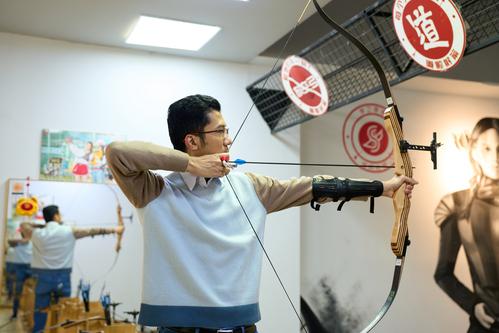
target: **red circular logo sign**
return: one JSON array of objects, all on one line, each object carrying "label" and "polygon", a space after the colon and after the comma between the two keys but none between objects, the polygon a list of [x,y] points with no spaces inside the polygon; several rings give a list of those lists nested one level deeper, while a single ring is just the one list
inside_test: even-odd
[{"label": "red circular logo sign", "polygon": [[463,56],[465,47],[465,30],[463,21],[457,9],[451,0],[395,0],[393,8],[393,22],[396,33],[401,44],[409,56],[421,66],[431,71],[439,72],[448,70],[456,66]]},{"label": "red circular logo sign", "polygon": [[293,103],[306,113],[312,116],[318,116],[322,115],[328,110],[329,104],[328,92],[324,81],[322,77],[310,63],[304,59],[297,56],[290,56],[285,59],[281,68],[281,82],[286,93]]},{"label": "red circular logo sign", "polygon": [[[385,166],[390,165],[394,165],[392,146],[389,135],[384,126],[384,115],[385,107],[377,104],[363,104],[351,111],[344,122],[342,135],[345,150],[353,163],[360,166],[363,170],[374,173],[379,173],[388,170]],[[362,165],[378,165],[381,167],[362,167]]]}]

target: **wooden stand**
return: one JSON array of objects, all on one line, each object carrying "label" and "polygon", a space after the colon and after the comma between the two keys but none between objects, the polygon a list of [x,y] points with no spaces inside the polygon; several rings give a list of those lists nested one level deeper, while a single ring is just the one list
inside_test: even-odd
[{"label": "wooden stand", "polygon": [[[55,333],[101,332],[106,333],[136,333],[136,328],[135,324],[127,323],[114,323],[111,325],[106,325],[106,320],[104,316],[104,310],[100,302],[90,302],[89,307],[90,311],[85,312],[85,308],[84,303],[77,298],[60,298],[58,303],[51,306],[40,311],[47,313],[46,332]],[[24,282],[22,294],[20,297],[20,309],[25,313],[30,312],[24,316],[30,331],[34,325],[33,317],[35,300],[35,291],[36,279],[29,278]]]},{"label": "wooden stand", "polygon": [[83,302],[76,298],[61,298],[58,304],[55,304],[45,310],[48,314],[45,332],[56,333],[69,333],[90,332],[95,333],[99,332],[108,333],[136,333],[136,325],[129,323],[114,323],[111,325],[106,325],[106,320],[104,314],[104,310],[100,302],[90,302],[89,307],[90,311],[85,312]]},{"label": "wooden stand", "polygon": [[116,323],[112,325],[106,325],[104,316],[90,316],[92,317],[84,318],[80,319],[72,323],[63,326],[64,330],[72,329],[76,328],[78,332],[97,333],[135,333],[136,329],[135,324],[125,323]]},{"label": "wooden stand", "polygon": [[25,313],[29,312],[30,313],[23,316],[30,330],[34,327],[34,321],[33,317],[34,313],[35,297],[35,292],[36,280],[33,278],[27,278],[24,282],[22,290],[21,295],[19,295],[19,309]]}]

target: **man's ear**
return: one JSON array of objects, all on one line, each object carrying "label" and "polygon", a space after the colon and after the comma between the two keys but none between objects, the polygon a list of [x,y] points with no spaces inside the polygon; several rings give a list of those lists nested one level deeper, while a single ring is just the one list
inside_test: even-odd
[{"label": "man's ear", "polygon": [[186,151],[187,150],[195,151],[198,150],[200,147],[198,142],[198,138],[197,136],[188,134],[185,138]]}]

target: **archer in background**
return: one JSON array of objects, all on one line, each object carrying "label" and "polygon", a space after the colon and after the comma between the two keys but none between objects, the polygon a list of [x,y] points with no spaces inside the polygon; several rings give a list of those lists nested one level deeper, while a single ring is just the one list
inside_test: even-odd
[{"label": "archer in background", "polygon": [[14,292],[13,287],[14,289],[15,273],[15,268],[13,259],[14,257],[14,249],[8,246],[5,246],[4,267],[4,275],[6,287],[7,288],[8,300],[11,300]]},{"label": "archer in background", "polygon": [[13,254],[12,263],[14,271],[15,281],[14,295],[13,306],[13,313],[11,317],[12,320],[17,317],[20,301],[20,297],[22,293],[23,285],[26,279],[31,277],[31,272],[30,267],[32,252],[32,244],[30,240],[25,238],[21,232],[22,239],[8,239],[7,242],[9,246],[13,249]]},{"label": "archer in background", "polygon": [[[467,152],[474,174],[470,180],[470,188],[449,194],[443,197],[436,209],[435,220],[441,231],[440,245],[438,263],[434,277],[437,283],[456,303],[470,315],[470,325],[468,333],[491,332],[499,332],[499,178],[499,118],[483,118],[478,122],[470,135],[464,134],[456,138],[456,145]],[[462,245],[468,261],[473,285],[473,292],[458,280],[454,273],[457,257]]]},{"label": "archer in background", "polygon": [[[98,235],[115,233],[120,235],[124,232],[124,227],[120,226],[116,228],[90,228],[84,229],[62,225],[62,220],[61,215],[57,206],[51,205],[43,208],[43,215],[46,222],[45,225],[29,222],[24,222],[20,225],[22,233],[32,241],[33,252],[31,262],[32,273],[37,280],[35,290],[35,309],[39,309],[50,305],[52,296],[57,302],[60,297],[69,297],[71,293],[71,285],[70,274],[72,269],[74,248],[76,240],[84,237]],[[34,322],[33,333],[43,330],[46,322],[47,314],[39,311],[34,313]]]},{"label": "archer in background", "polygon": [[[322,202],[343,198],[384,196],[390,197],[402,184],[406,184],[405,193],[410,197],[416,181],[404,176],[395,177],[388,181],[355,181],[342,178],[327,177],[337,190],[318,195],[320,181],[309,177],[294,178],[284,181],[248,172],[234,172],[221,160],[229,157],[229,147],[232,143],[218,100],[204,95],[192,95],[171,104],[168,111],[168,130],[174,149],[143,142],[113,142],[108,145],[106,152],[109,167],[122,191],[137,209],[144,231],[144,251],[142,301],[139,320],[140,325],[158,327],[158,332],[202,333],[227,330],[231,332],[255,333],[260,314],[258,297],[263,249],[252,230],[262,239],[267,214],[314,201]],[[166,178],[149,170],[173,171]],[[353,186],[360,190],[353,194]]]}]

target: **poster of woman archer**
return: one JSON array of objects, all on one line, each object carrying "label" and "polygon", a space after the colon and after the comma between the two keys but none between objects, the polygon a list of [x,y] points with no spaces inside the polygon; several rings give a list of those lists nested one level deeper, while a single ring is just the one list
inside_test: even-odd
[{"label": "poster of woman archer", "polygon": [[69,131],[61,131],[44,129],[42,133],[40,179],[82,182],[105,183],[115,183],[106,162],[105,151],[108,144],[114,141],[125,141],[126,137],[122,135],[118,135]]}]

